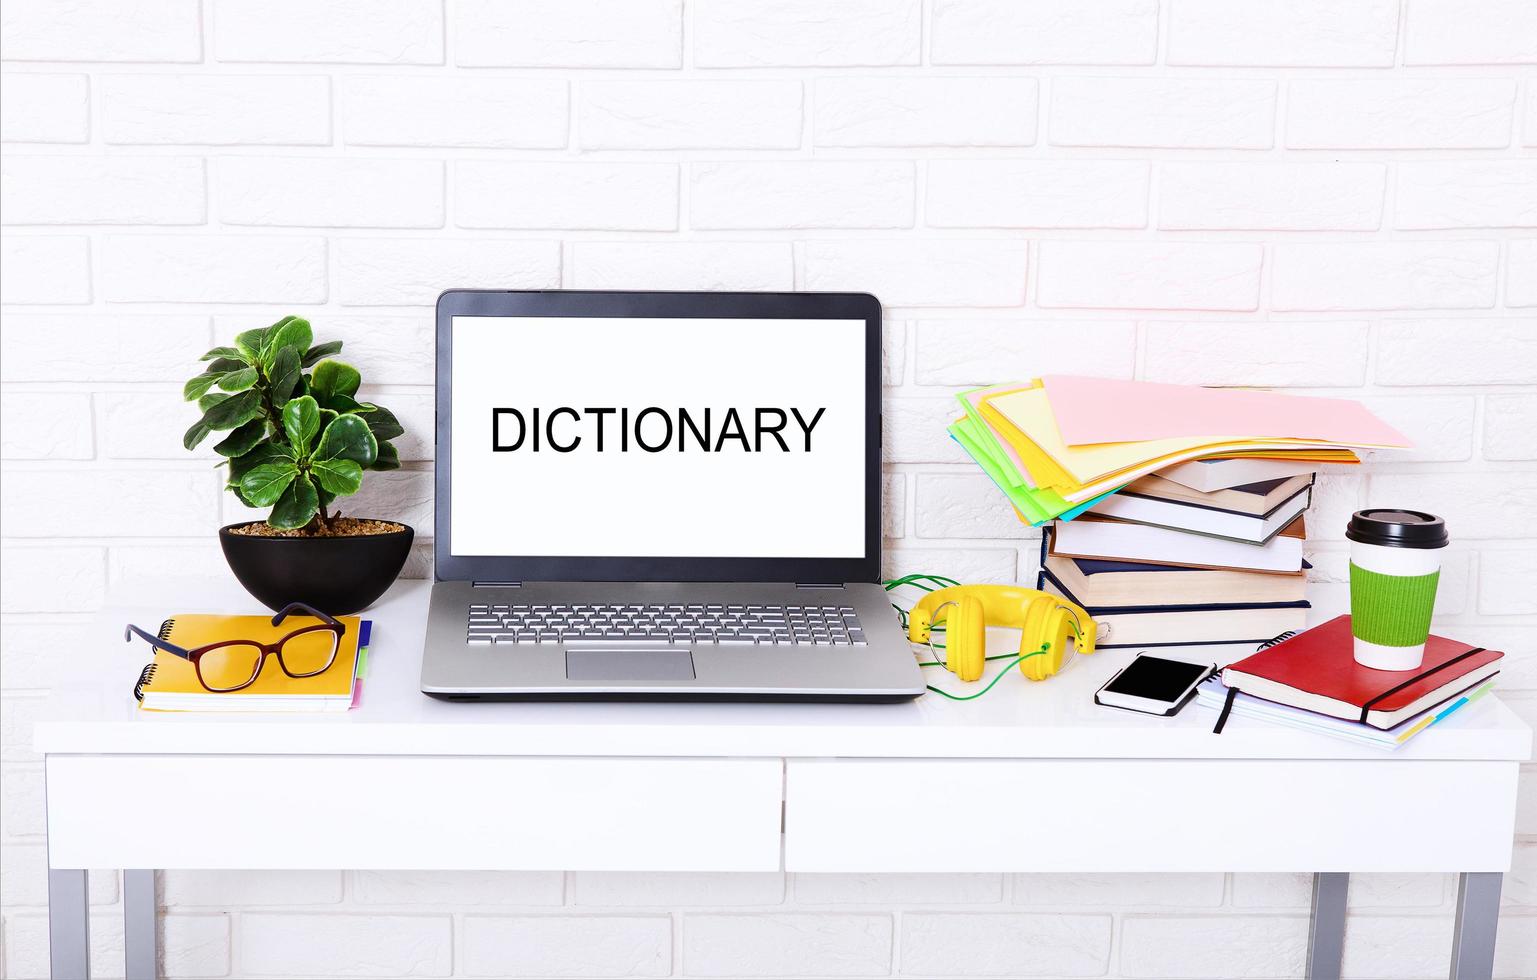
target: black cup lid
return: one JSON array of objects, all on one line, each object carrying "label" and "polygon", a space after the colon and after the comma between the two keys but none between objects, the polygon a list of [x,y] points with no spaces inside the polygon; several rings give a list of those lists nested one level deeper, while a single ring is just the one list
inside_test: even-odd
[{"label": "black cup lid", "polygon": [[1449,539],[1443,519],[1429,513],[1397,508],[1375,508],[1355,512],[1348,525],[1346,535],[1349,540],[1369,544],[1403,548],[1432,549],[1447,546]]}]

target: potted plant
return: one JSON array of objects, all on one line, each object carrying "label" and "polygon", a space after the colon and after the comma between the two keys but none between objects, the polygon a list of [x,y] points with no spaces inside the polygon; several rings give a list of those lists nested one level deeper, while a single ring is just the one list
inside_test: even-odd
[{"label": "potted plant", "polygon": [[220,529],[221,546],[232,570],[247,591],[274,610],[298,600],[334,615],[355,612],[375,601],[399,575],[415,534],[410,527],[396,522],[343,516],[333,508],[338,499],[359,491],[365,471],[399,468],[399,454],[390,441],[405,431],[388,408],[355,399],[362,379],[356,368],[330,358],[342,349],[340,340],[314,345],[310,323],[292,315],[268,327],[241,332],[231,346],[217,347],[202,356],[208,367],[184,385],[184,399],[196,402],[203,415],[184,435],[184,447],[191,451],[212,433],[224,433],[214,448],[228,468],[226,487],[246,506],[272,509],[266,519],[229,525]]}]

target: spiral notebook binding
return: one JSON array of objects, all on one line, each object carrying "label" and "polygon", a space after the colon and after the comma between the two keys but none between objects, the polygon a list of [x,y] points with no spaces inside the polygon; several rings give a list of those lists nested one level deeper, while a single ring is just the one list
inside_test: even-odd
[{"label": "spiral notebook binding", "polygon": [[1273,647],[1297,635],[1297,631],[1286,631],[1262,643],[1256,648],[1256,652],[1262,651]]},{"label": "spiral notebook binding", "polygon": [[[142,669],[133,691],[135,699],[139,702],[143,702],[143,689],[153,681],[157,668],[156,662],[152,661]],[[157,634],[160,639],[169,642],[175,625],[175,618],[169,618],[163,621]]]},{"label": "spiral notebook binding", "polygon": [[143,702],[143,688],[153,680],[158,666],[152,661],[143,668],[134,688],[134,695],[137,701]]}]

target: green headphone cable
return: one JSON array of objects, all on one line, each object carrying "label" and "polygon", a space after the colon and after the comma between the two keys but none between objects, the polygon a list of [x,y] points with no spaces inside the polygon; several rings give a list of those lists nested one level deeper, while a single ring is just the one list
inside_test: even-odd
[{"label": "green headphone cable", "polygon": [[[954,701],[967,701],[976,699],[986,694],[1005,676],[1010,673],[1015,665],[1029,658],[1043,655],[1048,651],[1050,644],[1043,644],[1043,649],[1028,654],[1016,655],[1017,654],[1003,655],[1004,658],[1012,658],[1008,664],[990,681],[980,691],[967,695],[956,695],[932,685],[926,685],[927,690]],[[1001,659],[994,657],[985,659]]]},{"label": "green headphone cable", "polygon": [[[953,701],[970,701],[985,695],[1016,665],[1027,659],[1044,655],[1050,650],[1050,643],[1045,643],[1041,650],[1026,654],[1002,654],[983,657],[985,661],[1010,660],[1003,669],[979,691],[968,695],[956,695],[931,685],[926,685],[926,689]],[[914,573],[884,582],[883,586],[887,593],[904,586],[910,586],[926,593],[949,587],[960,586],[960,582],[945,576],[923,573]],[[892,608],[897,612],[901,628],[906,631],[909,621],[909,611],[892,602]],[[943,661],[918,661],[918,667],[947,667]],[[944,632],[945,623],[937,623],[930,628],[933,633]],[[935,649],[944,649],[945,644],[931,642],[930,646]],[[1072,624],[1073,631],[1080,634],[1077,625]]]}]

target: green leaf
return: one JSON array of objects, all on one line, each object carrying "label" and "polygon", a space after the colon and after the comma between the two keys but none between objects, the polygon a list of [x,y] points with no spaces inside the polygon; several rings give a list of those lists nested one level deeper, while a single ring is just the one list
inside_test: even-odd
[{"label": "green leaf", "polygon": [[378,456],[378,443],[362,419],[354,415],[341,415],[325,427],[311,462],[338,459],[349,459],[364,467],[372,465]]},{"label": "green leaf", "polygon": [[209,363],[204,373],[220,374],[242,369],[246,366],[245,362],[237,358],[219,358]]},{"label": "green leaf", "polygon": [[300,528],[308,524],[314,517],[318,508],[318,495],[315,487],[308,475],[300,473],[288,486],[276,503],[268,519],[268,523],[274,527],[284,529]]},{"label": "green leaf", "polygon": [[281,408],[292,398],[302,378],[298,350],[292,347],[284,347],[277,353],[269,372],[269,395],[274,406]]},{"label": "green leaf", "polygon": [[258,328],[240,333],[236,338],[235,343],[237,350],[237,355],[250,365],[258,362],[267,336],[267,328]]},{"label": "green leaf", "polygon": [[293,462],[293,458],[285,445],[270,440],[259,443],[252,449],[243,455],[229,459],[229,475],[228,486],[238,487],[241,478],[257,466],[284,461]]},{"label": "green leaf", "polygon": [[209,435],[212,430],[200,420],[195,423],[184,433],[183,442],[184,448],[190,451],[195,448]]},{"label": "green leaf", "polygon": [[381,443],[404,434],[404,429],[391,411],[378,405],[365,404],[362,407],[363,411],[361,416],[377,440]]},{"label": "green leaf", "polygon": [[309,367],[322,359],[337,353],[343,348],[343,341],[330,341],[309,348],[303,355],[302,366]]},{"label": "green leaf", "polygon": [[320,410],[314,399],[307,395],[288,401],[282,410],[283,431],[298,458],[302,458],[308,454],[312,441],[320,430]]},{"label": "green leaf", "polygon": [[232,372],[221,377],[217,383],[220,388],[231,393],[242,392],[252,388],[258,380],[258,373],[256,367],[247,367],[238,371]]},{"label": "green leaf", "polygon": [[360,373],[351,366],[335,360],[325,360],[315,366],[310,381],[311,392],[323,406],[330,407],[333,396],[352,396],[356,393],[361,382]]},{"label": "green leaf", "polygon": [[325,406],[341,414],[356,414],[363,411],[363,405],[350,396],[339,394],[332,394],[325,400]]},{"label": "green leaf", "polygon": [[212,430],[219,431],[233,429],[257,417],[262,412],[259,391],[248,390],[219,401],[206,411],[201,422]]},{"label": "green leaf", "polygon": [[246,498],[254,506],[262,507],[274,504],[299,474],[298,467],[290,460],[259,465],[242,476],[239,485]]},{"label": "green leaf", "polygon": [[339,496],[344,496],[357,492],[361,484],[363,469],[358,463],[350,459],[332,459],[328,460],[314,460],[311,464],[311,471],[324,490]]},{"label": "green leaf", "polygon": [[310,348],[313,339],[310,322],[300,317],[289,317],[273,328],[266,348],[269,360],[273,359],[285,347],[295,347],[299,353]]},{"label": "green leaf", "polygon": [[377,460],[368,468],[375,471],[393,470],[400,468],[400,461],[398,450],[389,442],[379,441]]},{"label": "green leaf", "polygon": [[183,389],[183,397],[185,401],[194,401],[199,399],[225,376],[221,373],[211,372],[198,375],[186,382]]},{"label": "green leaf", "polygon": [[199,361],[206,361],[218,359],[243,359],[242,352],[233,347],[227,346],[220,346],[212,349],[200,357]]},{"label": "green leaf", "polygon": [[221,392],[211,392],[198,399],[198,407],[200,411],[206,412],[216,405],[230,398],[231,395]]},{"label": "green leaf", "polygon": [[261,441],[266,431],[266,421],[262,418],[254,418],[235,429],[223,440],[214,446],[215,452],[224,457],[239,457],[245,455]]}]

